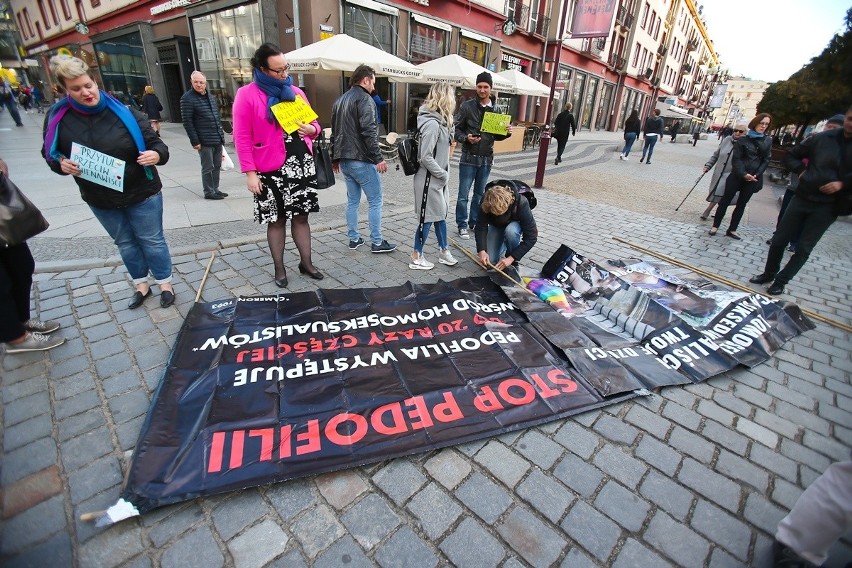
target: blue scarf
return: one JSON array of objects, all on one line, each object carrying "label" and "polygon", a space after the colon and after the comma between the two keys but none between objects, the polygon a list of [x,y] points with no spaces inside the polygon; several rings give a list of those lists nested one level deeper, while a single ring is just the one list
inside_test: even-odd
[{"label": "blue scarf", "polygon": [[[57,148],[59,137],[59,126],[62,119],[69,110],[85,115],[95,115],[107,109],[115,114],[122,122],[127,129],[140,153],[147,150],[142,132],[132,112],[122,103],[101,89],[98,103],[93,106],[82,105],[73,100],[70,95],[59,100],[50,110],[44,142],[45,155],[54,161],[59,162],[62,157]],[[148,166],[143,166],[147,180],[153,180],[153,170]]]},{"label": "blue scarf", "polygon": [[267,119],[273,123],[277,122],[274,115],[271,110],[271,107],[283,101],[291,102],[295,100],[296,94],[292,87],[292,79],[289,75],[283,80],[274,78],[262,72],[258,69],[254,69],[253,74],[254,81],[257,85],[268,97],[267,103],[268,109]]},{"label": "blue scarf", "polygon": [[747,133],[747,137],[753,139],[759,139],[765,137],[765,134],[762,134],[755,131],[751,129],[749,129]]}]

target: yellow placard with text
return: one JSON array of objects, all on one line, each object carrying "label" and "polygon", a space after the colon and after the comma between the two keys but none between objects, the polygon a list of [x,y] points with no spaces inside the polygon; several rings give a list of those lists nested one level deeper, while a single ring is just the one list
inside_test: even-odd
[{"label": "yellow placard with text", "polygon": [[508,134],[508,128],[511,121],[511,115],[491,112],[484,112],[482,123],[480,130],[491,134],[504,135]]},{"label": "yellow placard with text", "polygon": [[305,100],[298,96],[294,101],[289,101],[281,102],[271,107],[272,112],[285,132],[291,134],[296,131],[299,127],[298,123],[306,124],[316,120],[318,116]]}]

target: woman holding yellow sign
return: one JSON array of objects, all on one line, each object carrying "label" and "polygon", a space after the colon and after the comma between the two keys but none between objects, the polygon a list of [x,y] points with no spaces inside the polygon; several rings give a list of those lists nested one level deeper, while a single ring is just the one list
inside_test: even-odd
[{"label": "woman holding yellow sign", "polygon": [[311,233],[308,214],[319,211],[317,191],[309,185],[317,178],[313,156],[313,141],[322,130],[304,92],[292,84],[286,57],[277,46],[267,42],[258,48],[251,60],[253,71],[253,82],[240,88],[236,94],[233,106],[234,141],[242,172],[246,174],[247,188],[254,196],[254,217],[256,222],[267,225],[267,238],[274,265],[274,283],[282,289],[288,284],[283,255],[286,241],[286,221],[290,218],[292,235],[300,256],[299,271],[317,280],[323,280],[324,276],[311,262]]}]

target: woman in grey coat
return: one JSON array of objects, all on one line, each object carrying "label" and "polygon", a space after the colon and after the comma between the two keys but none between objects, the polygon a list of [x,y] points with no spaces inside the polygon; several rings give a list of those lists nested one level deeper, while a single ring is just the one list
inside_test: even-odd
[{"label": "woman in grey coat", "polygon": [[[408,268],[415,270],[429,270],[435,266],[423,256],[423,248],[430,229],[434,225],[440,251],[439,262],[451,266],[457,264],[448,247],[446,220],[449,210],[449,164],[453,127],[453,114],[455,110],[455,96],[453,87],[446,83],[440,82],[433,85],[418,113],[417,124],[420,137],[418,149],[420,167],[413,179],[415,210],[419,223],[414,238],[414,250]],[[423,208],[424,189],[428,184],[424,215],[420,215]]]},{"label": "woman in grey coat", "polygon": [[[747,123],[742,122],[735,125],[732,135],[724,138],[717,149],[704,166],[705,173],[716,164],[710,183],[710,190],[706,200],[710,203],[701,216],[701,220],[707,220],[715,206],[721,201],[725,190],[725,181],[732,168],[732,155],[734,142],[747,132]],[[730,204],[735,205],[737,201],[736,195]]]}]

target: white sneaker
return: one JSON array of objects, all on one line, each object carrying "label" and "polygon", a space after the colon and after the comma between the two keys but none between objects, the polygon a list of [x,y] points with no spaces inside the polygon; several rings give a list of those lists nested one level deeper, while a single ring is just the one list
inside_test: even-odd
[{"label": "white sneaker", "polygon": [[61,327],[59,322],[53,321],[44,321],[36,319],[31,319],[24,323],[24,326],[27,331],[33,332],[37,332],[44,335],[49,334],[57,330]]},{"label": "white sneaker", "polygon": [[439,262],[446,265],[451,266],[456,265],[458,261],[452,256],[451,252],[448,248],[447,250],[442,250],[439,254]]},{"label": "white sneaker", "polygon": [[624,155],[622,154],[619,155],[621,161],[622,159],[622,161],[626,159]]},{"label": "white sneaker", "polygon": [[625,161],[629,161],[629,160],[628,156],[623,156],[623,160]]},{"label": "white sneaker", "polygon": [[463,229],[459,229],[459,234],[460,238],[465,239],[469,239],[470,237],[469,232],[467,228],[461,228]]},{"label": "white sneaker", "polygon": [[424,256],[420,255],[418,258],[412,257],[411,261],[408,265],[410,269],[417,270],[429,270],[434,268],[434,264],[426,260]]},{"label": "white sneaker", "polygon": [[30,332],[22,342],[18,343],[5,343],[5,350],[7,354],[30,352],[37,351],[45,351],[57,347],[65,342],[65,338],[59,337],[52,337],[36,332]]}]

